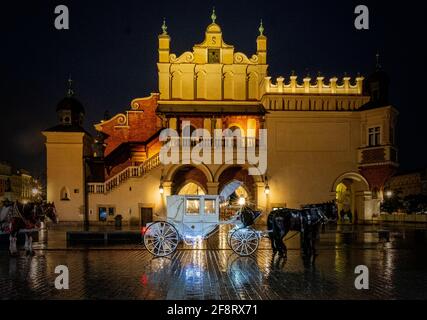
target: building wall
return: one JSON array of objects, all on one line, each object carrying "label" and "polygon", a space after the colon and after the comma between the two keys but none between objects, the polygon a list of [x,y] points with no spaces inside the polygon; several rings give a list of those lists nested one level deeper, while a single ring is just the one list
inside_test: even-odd
[{"label": "building wall", "polygon": [[[7,199],[13,201],[17,200],[21,202],[28,201],[32,200],[33,196],[32,193],[32,189],[36,186],[35,182],[33,178],[27,171],[23,170],[13,170],[11,165],[4,163],[0,163],[0,201]],[[10,186],[9,193],[6,189]]]},{"label": "building wall", "polygon": [[281,206],[285,204],[289,207],[298,207],[303,204],[327,201],[334,199],[332,188],[335,179],[343,173],[351,171],[358,172],[356,151],[360,144],[360,123],[358,115],[350,112],[271,112],[266,117],[266,127],[268,131],[268,176],[271,189],[270,201],[273,206]]},{"label": "building wall", "polygon": [[84,208],[84,172],[83,157],[89,155],[88,144],[88,138],[84,132],[44,132],[46,139],[47,163],[47,201],[54,202],[59,215],[60,221],[82,221],[80,216],[83,212]]}]

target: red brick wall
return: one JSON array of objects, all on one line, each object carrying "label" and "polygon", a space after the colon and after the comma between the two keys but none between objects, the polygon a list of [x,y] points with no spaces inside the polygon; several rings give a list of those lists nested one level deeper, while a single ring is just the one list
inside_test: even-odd
[{"label": "red brick wall", "polygon": [[158,95],[153,95],[148,99],[135,99],[132,103],[132,109],[124,113],[127,117],[127,125],[119,120],[122,120],[119,118],[111,119],[101,123],[101,131],[110,136],[104,141],[107,145],[105,152],[106,156],[121,144],[127,142],[143,142],[147,140],[157,132],[161,127],[161,120],[155,113],[157,106]]}]

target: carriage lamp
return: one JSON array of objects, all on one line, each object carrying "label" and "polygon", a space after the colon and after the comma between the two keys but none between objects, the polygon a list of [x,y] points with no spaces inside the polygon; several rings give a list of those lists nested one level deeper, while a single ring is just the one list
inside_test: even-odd
[{"label": "carriage lamp", "polygon": [[390,198],[394,195],[393,194],[392,190],[387,190],[386,192],[386,196],[389,198]]},{"label": "carriage lamp", "polygon": [[164,193],[164,189],[162,184],[160,184],[159,189],[159,193],[162,194]]},{"label": "carriage lamp", "polygon": [[238,204],[241,206],[245,205],[246,201],[243,195],[241,195],[238,200]]}]

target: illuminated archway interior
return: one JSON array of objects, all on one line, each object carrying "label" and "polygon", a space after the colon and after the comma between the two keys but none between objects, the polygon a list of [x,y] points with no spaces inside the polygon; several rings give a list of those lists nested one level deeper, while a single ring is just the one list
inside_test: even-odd
[{"label": "illuminated archway interior", "polygon": [[340,222],[354,222],[354,206],[353,195],[351,185],[351,181],[343,181],[337,185],[336,190],[336,200],[338,212],[338,218]]},{"label": "illuminated archway interior", "polygon": [[180,195],[205,195],[205,192],[201,186],[196,183],[192,182],[189,182],[184,185],[181,188],[178,193]]}]

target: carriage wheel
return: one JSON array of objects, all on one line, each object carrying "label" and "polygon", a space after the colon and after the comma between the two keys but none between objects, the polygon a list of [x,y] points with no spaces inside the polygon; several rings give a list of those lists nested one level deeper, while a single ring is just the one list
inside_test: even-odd
[{"label": "carriage wheel", "polygon": [[241,256],[249,256],[257,250],[259,244],[259,240],[258,235],[253,229],[249,228],[241,228],[236,230],[231,234],[230,241],[230,246],[234,252]]},{"label": "carriage wheel", "polygon": [[160,221],[154,223],[149,226],[145,232],[144,237],[144,242],[145,246],[150,253],[156,256],[163,257],[172,254],[176,249],[178,245],[179,241],[179,236],[177,231],[174,226],[167,222]]}]

